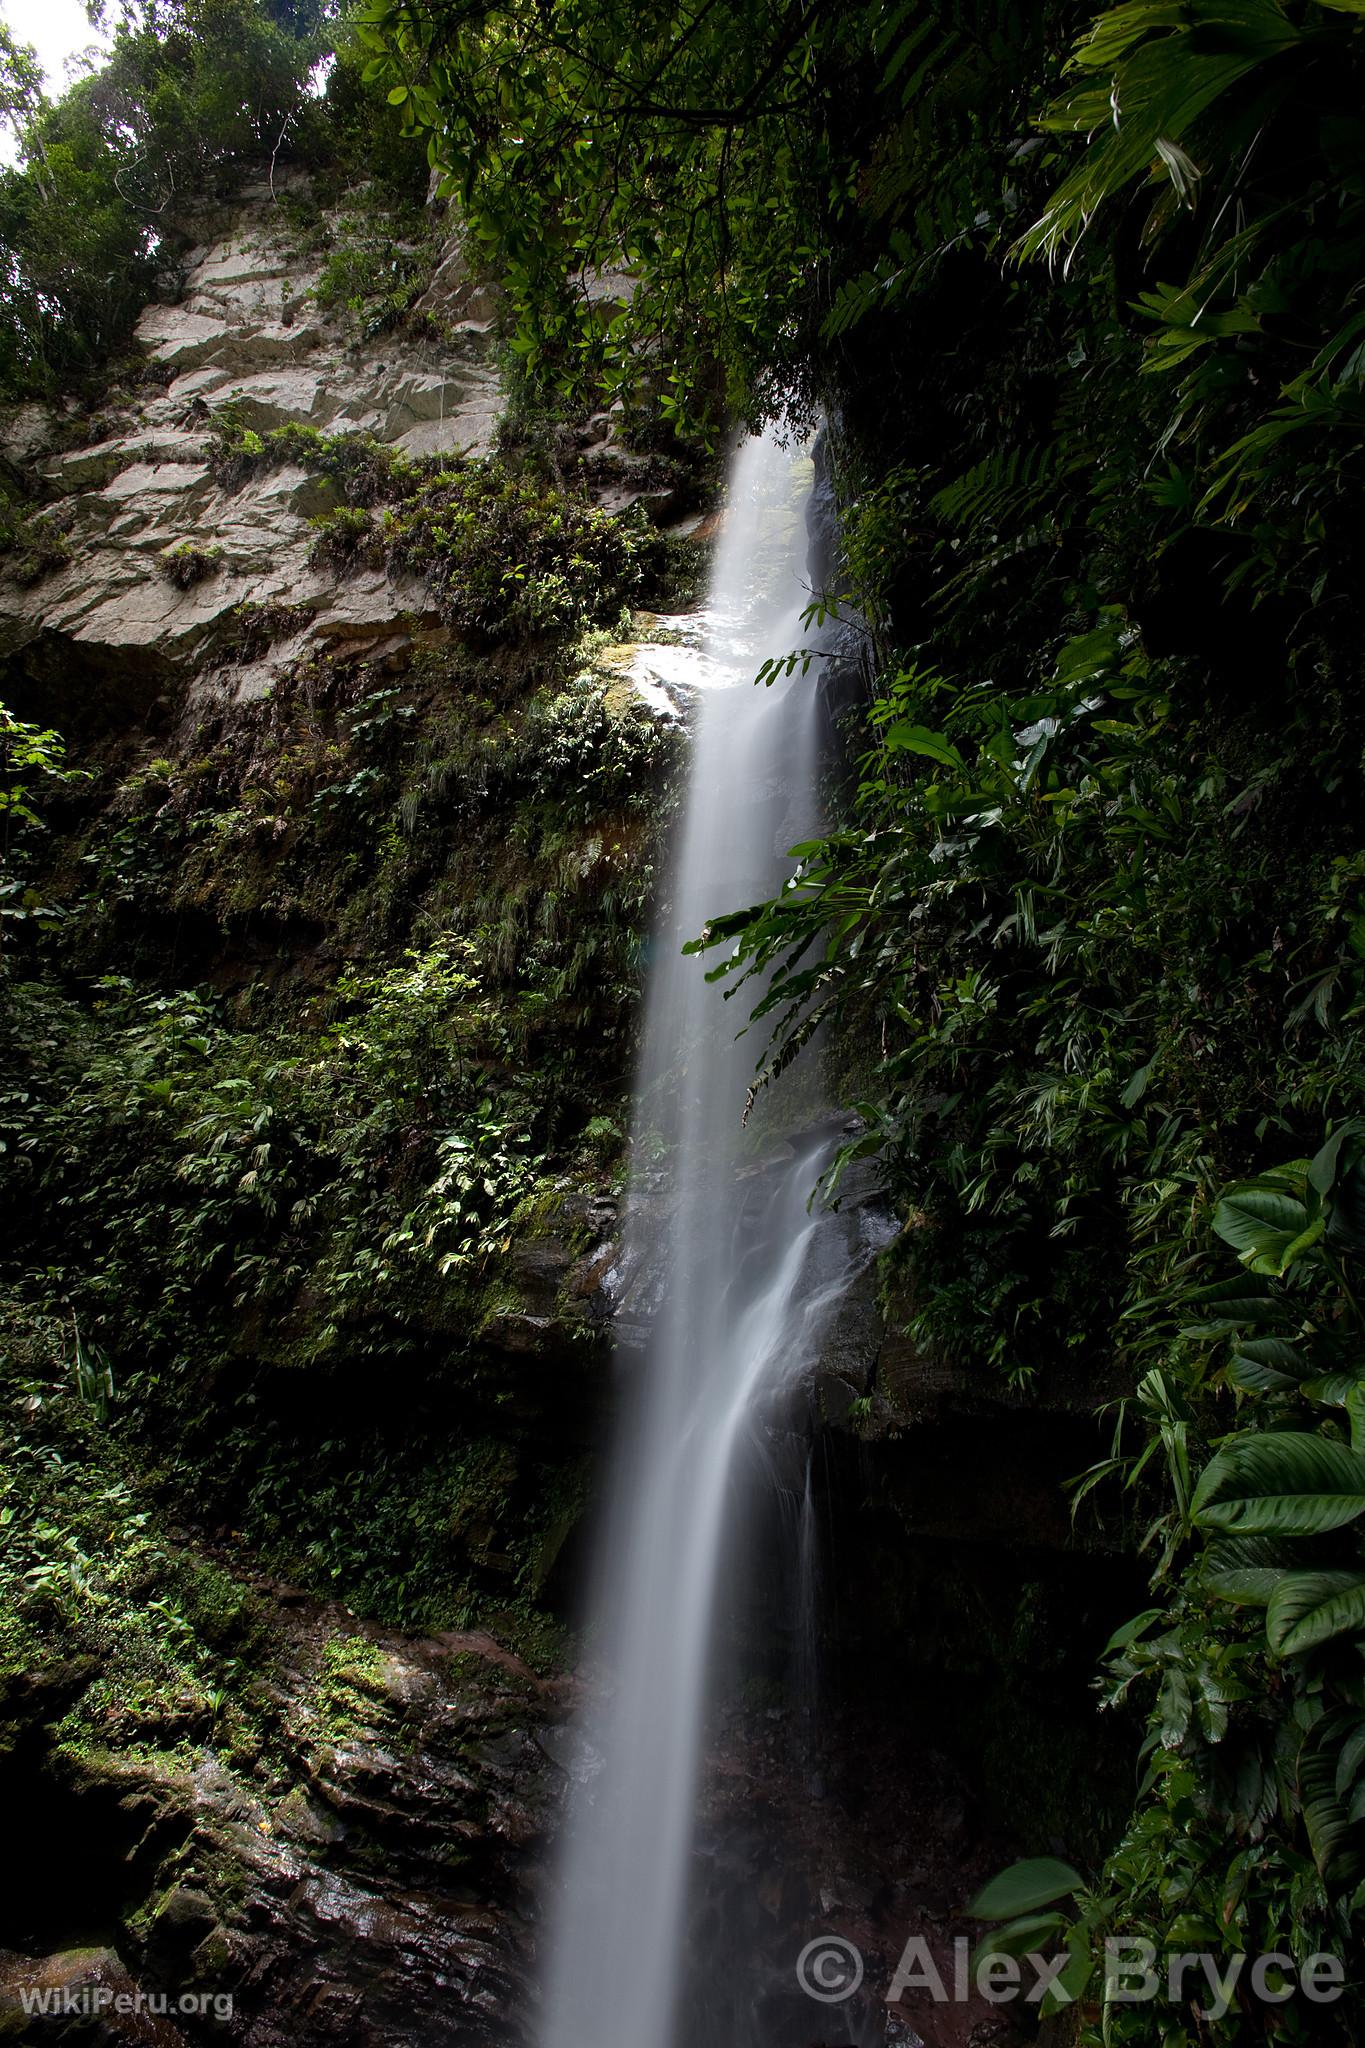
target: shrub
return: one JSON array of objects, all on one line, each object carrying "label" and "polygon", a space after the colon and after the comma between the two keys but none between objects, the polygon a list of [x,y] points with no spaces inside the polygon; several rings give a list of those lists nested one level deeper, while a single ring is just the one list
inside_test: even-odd
[{"label": "shrub", "polygon": [[185,540],[163,552],[158,561],[159,572],[178,589],[187,590],[217,572],[222,567],[223,549],[216,545],[204,546]]},{"label": "shrub", "polygon": [[208,457],[211,474],[222,489],[234,489],[250,476],[295,463],[312,474],[336,482],[352,505],[371,506],[399,497],[420,478],[423,469],[400,452],[364,434],[324,435],[320,430],[291,422],[262,434],[246,425],[230,403],[215,416],[213,442]]},{"label": "shrub", "polygon": [[438,254],[435,242],[404,240],[404,231],[421,233],[425,225],[418,213],[396,219],[390,213],[373,212],[345,216],[338,224],[338,241],[329,254],[312,294],[317,305],[325,311],[344,312],[359,339],[366,339],[400,324],[429,284]]},{"label": "shrub", "polygon": [[450,624],[494,640],[519,634],[562,635],[615,616],[647,587],[658,567],[660,542],[642,513],[617,518],[535,476],[516,473],[497,461],[444,470],[416,490],[385,522],[391,561],[426,575]]},{"label": "shrub", "polygon": [[32,585],[70,560],[72,549],[68,525],[53,514],[37,513],[21,519],[0,538],[0,543],[10,555],[5,570],[12,581],[24,586]]},{"label": "shrub", "polygon": [[243,661],[255,660],[272,642],[291,637],[300,632],[311,622],[313,611],[309,605],[291,605],[281,600],[267,600],[263,602],[246,601],[233,608],[234,627],[233,650],[236,658]]},{"label": "shrub", "polygon": [[315,532],[307,554],[310,566],[330,566],[343,569],[363,563],[375,566],[382,564],[383,552],[375,522],[369,510],[358,506],[342,506],[334,511],[311,519],[309,523]]}]

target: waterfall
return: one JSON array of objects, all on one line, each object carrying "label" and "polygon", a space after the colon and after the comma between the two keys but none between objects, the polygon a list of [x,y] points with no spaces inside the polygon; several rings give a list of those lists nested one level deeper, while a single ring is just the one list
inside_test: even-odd
[{"label": "waterfall", "polygon": [[843,1261],[816,1247],[827,1219],[808,1202],[832,1141],[826,1132],[790,1138],[774,1124],[774,1090],[744,1125],[746,1096],[761,1043],[757,1032],[735,1042],[748,1005],[723,1002],[702,961],[680,951],[712,914],[769,896],[791,867],[785,850],[817,826],[815,672],[754,687],[759,663],[801,645],[810,462],[767,436],[747,442],[734,459],[700,647],[670,650],[673,677],[695,687],[698,711],[684,812],[650,972],[634,1125],[634,1188],[627,1230],[630,1261],[661,1276],[659,1295],[617,1448],[594,1585],[594,1644],[604,1676],[600,1699],[586,1711],[551,1920],[541,2033],[543,2048],[669,2048],[675,2038],[699,1772],[713,1682],[718,1601],[742,1568],[745,1501],[764,1473],[763,1434],[774,1398],[802,1379],[845,1278]]}]

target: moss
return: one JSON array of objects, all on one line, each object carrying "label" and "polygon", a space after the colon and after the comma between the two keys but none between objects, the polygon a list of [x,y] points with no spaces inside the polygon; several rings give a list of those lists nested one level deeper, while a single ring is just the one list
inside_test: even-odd
[{"label": "moss", "polygon": [[378,1712],[387,1707],[388,1697],[385,1685],[386,1657],[377,1645],[362,1636],[352,1635],[331,1638],[324,1646],[320,1659],[312,1705],[317,1716],[316,1738],[331,1745],[343,1743],[374,1722]]},{"label": "moss", "polygon": [[53,1737],[68,1765],[115,1748],[124,1757],[186,1756],[228,1724],[244,1734],[259,1721],[251,1674],[270,1665],[274,1648],[257,1596],[224,1568],[187,1551],[161,1529],[153,1501],[129,1473],[122,1444],[93,1421],[47,1319],[32,1315],[26,1339],[24,1307],[10,1297],[0,1311],[8,1342],[0,1373],[0,1396],[21,1391],[23,1421],[5,1430],[0,1582],[0,1678],[22,1679],[53,1728]]}]

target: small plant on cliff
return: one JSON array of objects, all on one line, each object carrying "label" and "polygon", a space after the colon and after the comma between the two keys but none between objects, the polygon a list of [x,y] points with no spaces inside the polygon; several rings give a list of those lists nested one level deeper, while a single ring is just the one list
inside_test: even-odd
[{"label": "small plant on cliff", "polygon": [[402,323],[430,282],[439,250],[418,208],[397,216],[386,209],[373,208],[346,216],[337,224],[336,239],[313,289],[314,302],[325,311],[344,312],[358,339],[365,340]]},{"label": "small plant on cliff", "polygon": [[292,605],[283,600],[266,600],[261,602],[246,601],[234,607],[232,649],[235,658],[242,661],[254,660],[276,641],[289,638],[303,631],[313,619],[313,609],[307,605]]},{"label": "small plant on cliff", "polygon": [[208,451],[209,470],[215,482],[223,489],[230,490],[267,465],[266,442],[259,432],[247,426],[229,409],[225,408],[214,421],[214,439]]},{"label": "small plant on cliff", "polygon": [[19,520],[11,527],[0,532],[0,544],[7,556],[5,570],[10,580],[23,586],[32,585],[70,561],[72,550],[68,521],[61,520],[55,514],[36,513]]},{"label": "small plant on cliff", "polygon": [[213,479],[224,489],[234,489],[249,477],[291,464],[337,484],[352,505],[371,506],[397,499],[423,475],[423,466],[369,435],[348,433],[330,435],[294,421],[262,433],[246,424],[237,408],[230,402],[216,414],[208,460]]},{"label": "small plant on cliff", "polygon": [[221,568],[223,560],[223,549],[216,545],[205,546],[185,540],[167,550],[159,557],[158,566],[161,574],[178,589],[186,590],[211,576]]},{"label": "small plant on cliff", "polygon": [[310,567],[329,566],[343,570],[360,565],[381,566],[383,561],[383,551],[375,521],[370,511],[360,506],[347,505],[311,519],[309,523],[313,530],[308,556]]}]

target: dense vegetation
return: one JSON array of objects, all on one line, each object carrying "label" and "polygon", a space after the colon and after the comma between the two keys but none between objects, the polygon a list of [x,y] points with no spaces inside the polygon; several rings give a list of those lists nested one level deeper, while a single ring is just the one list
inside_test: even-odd
[{"label": "dense vegetation", "polygon": [[[133,321],[180,250],[190,243],[206,205],[229,194],[245,175],[300,164],[317,168],[338,192],[368,176],[396,203],[422,195],[420,153],[388,149],[353,59],[335,49],[334,25],[322,0],[149,0],[121,11],[108,60],[50,104],[23,48],[6,33],[0,43],[0,98],[18,133],[19,163],[0,171],[0,269],[5,285],[0,331],[0,399],[45,394],[98,367],[127,343]],[[352,263],[365,241],[352,234],[347,243]],[[338,271],[331,281],[344,299],[344,280]]]},{"label": "dense vegetation", "polygon": [[[921,1345],[1025,1386],[1121,1359],[1131,1388],[1079,1512],[1130,1515],[1155,1563],[1153,1605],[1116,1640],[1108,1685],[1151,1713],[1132,1827],[1089,1892],[1077,1952],[1106,1927],[1150,1933],[1163,1946],[1353,1946],[1362,1877],[1360,1479],[1357,1395],[1363,913],[1358,787],[1365,133],[1359,114],[1365,27],[1354,4],[1126,5],[1095,17],[1085,8],[651,8],[629,36],[610,4],[442,11],[380,0],[367,11],[383,77],[491,242],[511,239],[520,348],[547,376],[665,383],[665,401],[700,421],[821,400],[837,415],[849,612],[865,622],[879,677],[835,823],[781,899],[713,922],[722,980],[777,969],[759,1009],[774,1022],[773,1077],[823,1019],[875,1028],[885,1053],[867,1079],[858,1152],[876,1153],[907,1222],[895,1259]],[[628,266],[642,281],[627,311],[604,327],[573,285],[590,264]],[[1246,2007],[1217,2024],[1217,2038],[1305,2038],[1310,2019]],[[1108,2013],[1105,2037],[1153,2038],[1150,2012]],[[502,113],[499,51],[529,49]],[[1162,2039],[1207,2038],[1189,2015]]]},{"label": "dense vegetation", "polygon": [[[173,1496],[191,1486],[277,1560],[403,1621],[466,1618],[480,1596],[515,1601],[535,1589],[539,1541],[564,1508],[552,1472],[516,1469],[523,1416],[500,1415],[499,1318],[520,1305],[504,1256],[511,1230],[588,1239],[584,1222],[561,1214],[568,1191],[612,1184],[649,872],[645,853],[676,736],[586,668],[552,659],[541,683],[434,657],[402,684],[358,694],[353,680],[323,698],[311,678],[257,708],[201,723],[193,762],[155,759],[107,776],[97,812],[39,891],[45,815],[69,776],[50,736],[10,719],[3,799],[11,831],[8,910],[18,933],[0,1025],[6,1080],[0,1095],[4,1240],[29,1273],[27,1297],[118,1363],[117,1431],[130,1446],[175,1434],[161,1477]],[[422,1421],[454,1404],[461,1424],[443,1465]],[[402,1402],[375,1415],[365,1389],[381,1361]],[[272,987],[268,950],[293,958],[296,987]],[[35,943],[61,975],[36,972]],[[303,1387],[330,1405],[330,1429]],[[89,803],[83,777],[66,800]]]},{"label": "dense vegetation", "polygon": [[[180,194],[278,146],[320,162],[315,122],[352,163],[402,161],[410,194],[424,141],[509,295],[512,351],[543,405],[618,397],[705,441],[734,418],[827,410],[846,525],[842,611],[876,670],[823,836],[775,903],[716,907],[717,978],[743,1003],[763,970],[772,1083],[823,1020],[860,1047],[861,1135],[904,1219],[886,1289],[923,1352],[1027,1390],[1122,1372],[1110,1453],[1077,1486],[1077,1515],[1119,1521],[1152,1562],[1152,1602],[1112,1643],[1104,1689],[1147,1718],[1132,1817],[1108,1859],[1026,1933],[1070,1932],[1079,1984],[1105,1931],[1148,1935],[1163,1948],[1358,1952],[1365,1879],[1365,1584],[1360,1262],[1365,1246],[1365,856],[1360,837],[1365,220],[1365,19],[1357,0],[1136,0],[1116,8],[917,5],[429,4],[371,0],[319,96],[308,91],[327,23],[243,2],[129,29],[107,71],[30,120],[21,170],[0,175],[0,235],[10,280],[0,370],[8,395],[44,389],[116,347],[149,285]],[[379,931],[382,966],[321,974],[305,1015],[262,1033],[240,975],[232,1002],[112,981],[77,1021],[62,989],[9,990],[11,1229],[39,1184],[63,1205],[52,1242],[29,1241],[50,1303],[130,1319],[150,1349],[136,1400],[178,1415],[249,1535],[402,1618],[439,1619],[386,1559],[415,1540],[382,1526],[356,1556],[360,1469],[346,1452],[284,1535],[290,1435],[258,1472],[232,1332],[254,1318],[281,1358],[401,1359],[430,1332],[497,1316],[486,1257],[574,1152],[610,1151],[624,1045],[608,1051],[599,1104],[553,1071],[555,1037],[619,1024],[643,908],[640,845],[651,777],[575,657],[585,559],[612,609],[633,590],[631,547],[531,469],[379,479],[318,529],[318,549],[434,565],[448,615],[490,662],[473,702],[440,677],[378,700],[272,706],[259,758],[208,732],[192,784],[121,779],[80,846],[99,888],[51,873],[38,825],[84,801],[46,730],[7,728],[5,826],[25,944],[55,944],[68,974],[108,959],[122,904],[210,912],[214,943],[249,908],[314,936]],[[494,1388],[474,1380],[476,1468],[434,1488],[429,1558],[472,1600],[510,1545],[524,1586],[555,1534],[501,1457]],[[1316,2015],[1246,2003],[1215,2023],[1163,2012],[1163,2042],[1312,2040]],[[406,304],[412,280],[337,260],[332,285],[361,322]],[[1090,2006],[1081,2038],[1155,2040],[1153,2009]],[[478,857],[436,846],[430,791],[475,823]],[[511,690],[490,648],[529,633],[554,649]],[[279,454],[227,419],[224,477]],[[530,541],[535,587],[504,589],[497,549]],[[261,87],[222,98],[229,45]],[[589,287],[597,272],[631,272],[634,291],[608,301]],[[78,1336],[87,1406],[104,1368]],[[408,141],[376,142],[385,98]],[[569,901],[537,922],[547,873]],[[180,1342],[191,1295],[202,1349]],[[116,201],[138,161],[140,206]]]},{"label": "dense vegetation", "polygon": [[[576,1380],[511,1408],[504,1354],[526,1309],[508,1254],[513,1218],[528,1261],[569,1264],[593,1242],[592,1197],[614,1188],[652,853],[676,740],[596,666],[601,649],[686,563],[642,521],[598,512],[557,459],[509,432],[495,461],[411,460],[367,436],[248,428],[229,404],[212,421],[209,468],[227,493],[288,462],[344,501],[315,521],[314,554],[344,574],[371,555],[425,575],[458,640],[396,675],[309,664],[249,709],[217,705],[155,743],[131,721],[82,733],[70,756],[56,730],[1,709],[0,1234],[4,1242],[3,1383],[24,1442],[0,1540],[15,1629],[4,1662],[20,1669],[46,1616],[48,1663],[81,1651],[80,1588],[120,1605],[101,1522],[75,1512],[82,1485],[141,1516],[195,1508],[281,1568],[393,1621],[436,1627],[496,1613],[512,1636],[545,1629],[535,1593],[578,1506],[579,1447],[555,1440]],[[79,434],[143,371],[120,357],[132,318],[214,201],[276,160],[283,229],[321,262],[317,303],[359,337],[406,320],[441,242],[421,211],[422,152],[401,146],[348,45],[318,80],[331,33],[318,11],[226,6],[131,13],[105,66],[52,107],[32,92],[23,110],[21,167],[0,175],[6,198],[5,396],[59,395]],[[22,583],[67,558],[66,538],[41,514],[42,479],[16,475],[6,572]],[[218,658],[252,660],[307,621],[306,607],[244,603],[230,611]],[[184,542],[160,556],[160,572],[181,590],[220,573],[222,550]],[[128,167],[165,176],[154,233]],[[175,1580],[162,1591],[188,1641],[197,1621]],[[78,1591],[57,1606],[35,1543]],[[69,137],[90,185],[62,183]],[[376,1412],[369,1391],[381,1363],[394,1399]],[[91,242],[70,235],[69,209],[84,209]],[[45,1503],[44,1473],[71,1475]]]}]

